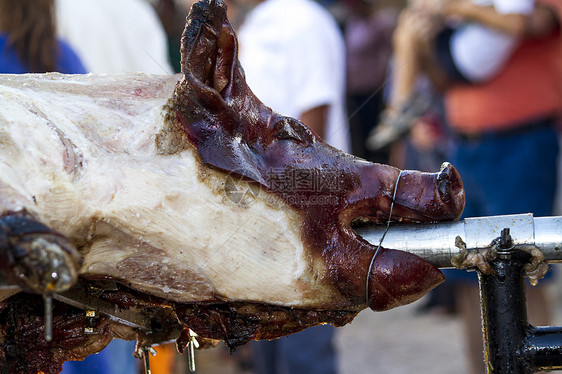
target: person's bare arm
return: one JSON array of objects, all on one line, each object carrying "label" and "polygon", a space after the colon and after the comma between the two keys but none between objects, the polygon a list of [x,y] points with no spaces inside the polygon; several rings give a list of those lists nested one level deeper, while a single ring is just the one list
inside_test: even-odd
[{"label": "person's bare arm", "polygon": [[526,33],[527,15],[521,14],[506,14],[498,13],[493,6],[482,6],[475,4],[469,0],[454,0],[450,1],[446,1],[444,5],[443,11],[446,16],[457,17],[479,23],[515,36],[524,36]]},{"label": "person's bare arm", "polygon": [[325,139],[329,105],[323,105],[321,106],[315,107],[305,112],[300,116],[300,120],[317,134],[321,139]]},{"label": "person's bare arm", "polygon": [[541,37],[549,34],[556,28],[560,26],[560,20],[553,9],[549,5],[541,3],[536,3],[533,11],[530,15],[516,14],[503,14],[499,13],[492,7],[480,6],[473,3],[469,0],[446,0],[442,12],[447,16],[454,16],[480,23],[517,36],[532,37]]}]

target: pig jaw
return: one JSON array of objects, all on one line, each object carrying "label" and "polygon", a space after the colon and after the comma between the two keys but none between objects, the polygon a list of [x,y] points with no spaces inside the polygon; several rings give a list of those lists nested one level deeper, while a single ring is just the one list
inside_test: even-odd
[{"label": "pig jaw", "polygon": [[417,300],[423,296],[429,291],[445,280],[444,276],[436,267],[418,257],[406,252],[394,250],[386,250],[382,249],[377,255],[369,275],[368,304],[371,309],[375,311],[382,311],[409,304]]}]

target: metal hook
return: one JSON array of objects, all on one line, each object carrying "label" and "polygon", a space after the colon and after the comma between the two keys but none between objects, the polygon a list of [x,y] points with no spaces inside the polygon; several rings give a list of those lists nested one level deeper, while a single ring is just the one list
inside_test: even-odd
[{"label": "metal hook", "polygon": [[189,335],[190,339],[188,345],[187,344],[188,351],[187,349],[188,361],[189,370],[192,374],[196,371],[195,360],[195,352],[194,350],[200,346],[199,343],[196,338],[197,334],[189,328]]},{"label": "metal hook", "polygon": [[136,357],[142,359],[143,359],[144,365],[144,373],[147,374],[151,374],[150,363],[150,358],[149,353],[153,356],[157,355],[156,354],[156,350],[154,348],[150,347],[140,347],[137,351]]}]

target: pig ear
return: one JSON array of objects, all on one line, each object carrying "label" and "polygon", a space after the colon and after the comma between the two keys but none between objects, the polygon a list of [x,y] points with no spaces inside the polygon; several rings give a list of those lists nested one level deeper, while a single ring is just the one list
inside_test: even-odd
[{"label": "pig ear", "polygon": [[242,75],[237,59],[237,41],[233,30],[226,16],[226,6],[223,1],[215,0],[201,1],[193,5],[182,37],[181,60],[182,70],[185,78],[182,84],[199,99],[201,106],[208,110],[218,110],[223,109],[232,94],[232,86],[236,75]]},{"label": "pig ear", "polygon": [[[182,71],[185,77],[177,84],[174,96],[174,105],[180,116],[184,130],[191,141],[196,147],[204,163],[214,166],[228,172],[244,176],[266,186],[259,164],[251,145],[257,142],[254,129],[257,124],[257,117],[247,116],[248,110],[263,107],[247,87],[237,56],[237,41],[233,30],[226,16],[226,5],[220,0],[205,0],[194,4],[188,17],[186,27],[182,36]],[[246,117],[252,117],[256,122],[248,121]],[[242,105],[246,105],[246,110],[241,109]]]}]

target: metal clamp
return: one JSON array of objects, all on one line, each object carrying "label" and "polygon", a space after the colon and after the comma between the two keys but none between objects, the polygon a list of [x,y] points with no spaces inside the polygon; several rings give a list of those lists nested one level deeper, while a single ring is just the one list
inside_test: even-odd
[{"label": "metal clamp", "polygon": [[357,233],[376,247],[384,234],[383,247],[407,251],[423,258],[438,267],[443,268],[453,267],[453,259],[460,255],[463,248],[457,245],[460,241],[465,244],[465,249],[480,249],[490,247],[491,243],[501,235],[501,229],[510,228],[513,245],[526,246],[535,246],[543,252],[545,262],[562,262],[562,216],[534,218],[532,214],[511,215],[469,218],[458,222],[447,222],[424,224],[402,224],[392,225],[385,236],[386,226],[381,226],[356,228]]},{"label": "metal clamp", "polygon": [[200,345],[197,339],[197,335],[193,330],[189,329],[189,341],[187,347],[188,367],[190,372],[194,373],[196,371],[195,360],[195,349],[200,347]]}]

